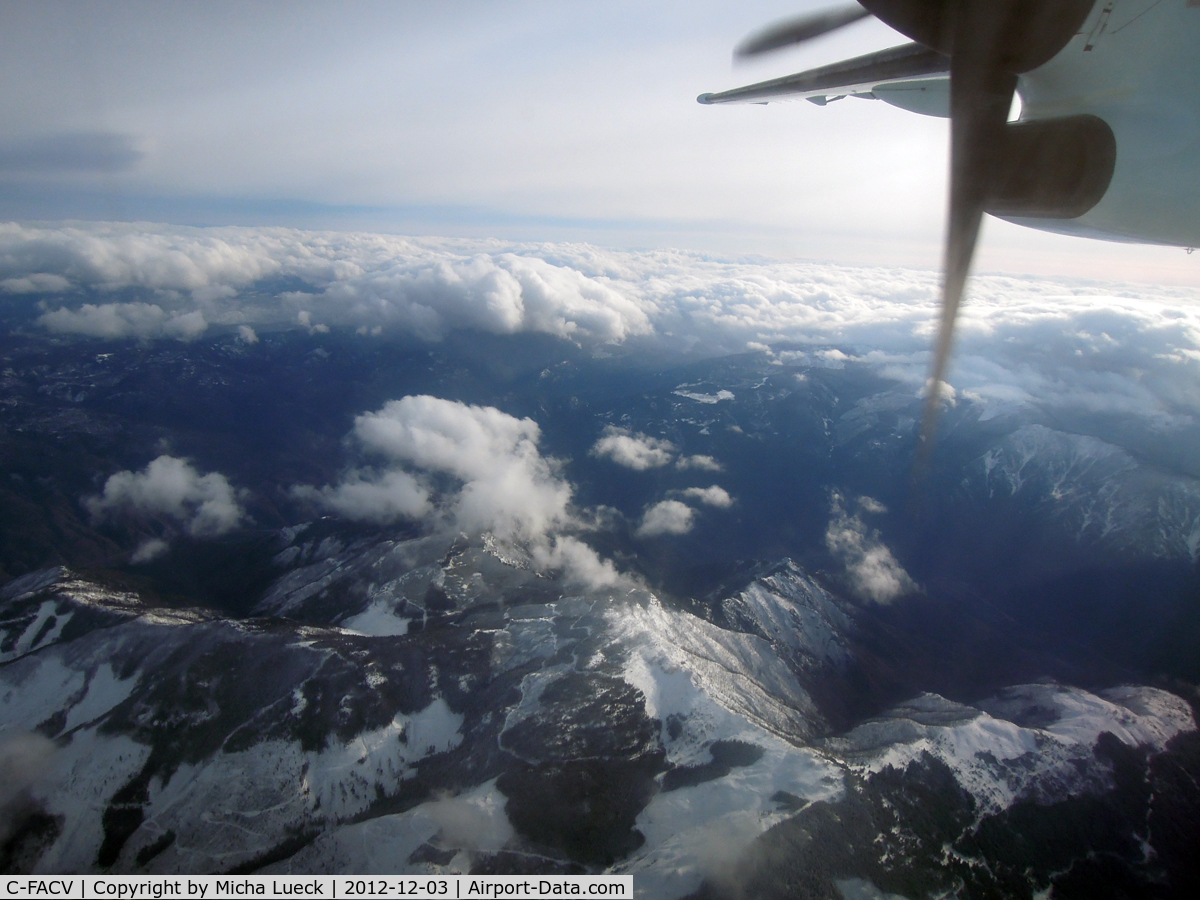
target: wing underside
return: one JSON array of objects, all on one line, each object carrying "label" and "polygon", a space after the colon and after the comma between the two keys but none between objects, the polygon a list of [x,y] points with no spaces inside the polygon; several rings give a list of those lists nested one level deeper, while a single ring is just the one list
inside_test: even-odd
[{"label": "wing underside", "polygon": [[717,93],[702,94],[696,99],[703,104],[736,103],[762,103],[781,100],[808,99],[823,105],[825,101],[849,95],[870,96],[877,88],[891,84],[948,80],[950,58],[917,43],[910,43],[791,75]]}]

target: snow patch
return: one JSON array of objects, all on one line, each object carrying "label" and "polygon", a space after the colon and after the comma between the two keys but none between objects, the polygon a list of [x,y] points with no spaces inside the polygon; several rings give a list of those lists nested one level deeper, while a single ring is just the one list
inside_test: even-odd
[{"label": "snow patch", "polygon": [[[766,641],[757,636],[727,631],[693,616],[665,609],[655,597],[644,605],[632,604],[606,611],[606,618],[617,639],[625,646],[628,657],[625,678],[634,686],[639,679],[646,684],[646,672],[684,670],[697,690],[722,708],[771,733],[795,741],[813,734],[822,720],[811,699]],[[681,682],[649,686],[664,697],[681,698]],[[646,660],[644,669],[632,660],[639,654]],[[669,702],[665,699],[653,701],[661,705]]]},{"label": "snow patch", "polygon": [[177,840],[153,862],[154,871],[222,871],[275,847],[284,835],[322,821],[336,822],[365,812],[381,793],[393,792],[398,782],[411,775],[412,764],[426,756],[452,749],[461,742],[462,715],[453,713],[441,697],[413,716],[398,715],[389,725],[319,751],[305,751],[297,741],[267,741],[236,753],[220,753],[198,764],[182,766],[167,782],[152,782],[145,822],[126,847],[126,857],[168,830],[176,831]]},{"label": "snow patch", "polygon": [[1039,802],[1052,802],[1068,795],[1109,789],[1107,772],[1094,766],[1094,746],[1102,733],[1109,732],[1129,746],[1148,746],[1160,751],[1174,735],[1197,727],[1187,702],[1169,693],[1149,687],[1120,687],[1098,696],[1078,688],[1036,683],[1005,689],[998,697],[980,702],[977,708],[954,703],[934,694],[925,694],[879,718],[860,725],[844,736],[825,741],[826,750],[847,759],[852,768],[868,775],[890,766],[903,770],[927,753],[949,766],[960,786],[977,800],[979,816],[994,814],[1029,796],[1037,797]]},{"label": "snow patch", "polygon": [[745,590],[722,604],[726,616],[741,630],[757,631],[788,655],[793,664],[805,669],[827,664],[837,666],[849,663],[850,654],[842,636],[852,628],[849,618],[832,595],[803,570],[788,561],[784,569],[750,584]]},{"label": "snow patch", "polygon": [[735,399],[735,395],[731,391],[725,390],[720,390],[715,394],[698,393],[678,389],[673,391],[675,395],[701,403],[708,404],[716,404],[724,400],[731,400]]},{"label": "snow patch", "polygon": [[41,646],[47,646],[56,642],[60,636],[63,629],[74,613],[69,612],[63,615],[57,615],[58,602],[54,599],[48,599],[41,603],[34,618],[17,639],[11,650],[0,653],[0,663],[9,662],[25,655]]},{"label": "snow patch", "polygon": [[1197,559],[1200,549],[1200,480],[1142,464],[1123,448],[1090,436],[1059,432],[1041,425],[1026,425],[1011,433],[977,460],[973,467],[982,492],[988,498],[1022,495],[1044,506],[1081,543],[1099,542],[1137,557]]},{"label": "snow patch", "polygon": [[19,601],[29,597],[66,576],[68,571],[65,567],[58,566],[29,573],[13,580],[0,591],[0,599],[7,601]]},{"label": "snow patch", "polygon": [[1093,746],[1102,732],[1110,732],[1128,746],[1149,746],[1161,751],[1172,737],[1182,732],[1195,730],[1196,726],[1191,709],[1183,699],[1163,690],[1142,686],[1123,686],[1103,691],[1098,695],[1074,687],[1036,684],[1016,686],[1002,691],[997,699],[979,704],[998,715],[1015,713],[1019,709],[1041,709],[1052,713],[1056,720],[1042,729],[1063,743]]},{"label": "snow patch", "polygon": [[84,674],[66,666],[57,655],[48,655],[44,658],[32,657],[0,670],[0,733],[31,731],[56,711],[70,703],[70,698],[82,695],[86,680]]},{"label": "snow patch", "polygon": [[68,872],[87,873],[95,871],[96,856],[104,836],[102,817],[114,794],[141,770],[150,754],[150,748],[122,735],[114,737],[99,734],[93,729],[83,729],[72,734],[70,742],[52,757],[52,770],[35,796],[49,815],[62,817],[62,830],[58,839],[37,862],[35,873],[51,874]]},{"label": "snow patch", "polygon": [[383,599],[376,599],[364,611],[343,621],[340,626],[346,630],[361,634],[375,636],[402,636],[408,633],[408,620],[396,615],[394,604]]},{"label": "snow patch", "polygon": [[633,858],[613,870],[633,874],[637,896],[667,900],[693,893],[705,878],[719,878],[732,872],[741,853],[764,831],[795,814],[795,807],[772,800],[781,791],[801,800],[836,800],[845,791],[841,769],[812,750],[800,749],[757,728],[746,727],[735,736],[764,750],[763,755],[753,764],[732,769],[728,775],[704,783],[658,794],[637,818],[637,827],[647,841]]},{"label": "snow patch", "polygon": [[137,683],[137,679],[133,677],[119,680],[110,664],[105,663],[99,666],[89,680],[84,697],[70,709],[63,731],[70,731],[77,727],[94,721],[129,697]]}]

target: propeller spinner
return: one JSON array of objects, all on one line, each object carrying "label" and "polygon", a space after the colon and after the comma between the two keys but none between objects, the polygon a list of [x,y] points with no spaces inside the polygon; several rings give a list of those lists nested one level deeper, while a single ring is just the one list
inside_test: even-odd
[{"label": "propeller spinner", "polygon": [[941,313],[918,449],[918,464],[924,464],[931,447],[955,323],[978,238],[982,216],[989,199],[997,193],[1010,132],[1007,120],[1018,76],[1051,60],[1083,25],[1095,0],[861,0],[860,4],[845,5],[778,23],[750,37],[739,46],[737,56],[746,56],[807,41],[872,14],[907,37],[950,58],[951,153],[948,215],[944,248]]}]

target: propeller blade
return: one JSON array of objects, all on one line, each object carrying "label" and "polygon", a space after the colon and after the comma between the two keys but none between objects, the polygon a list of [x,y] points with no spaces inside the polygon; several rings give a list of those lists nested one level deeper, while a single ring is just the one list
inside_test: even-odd
[{"label": "propeller blade", "polygon": [[1018,78],[1005,65],[1006,38],[1017,3],[1005,3],[994,0],[967,0],[960,6],[954,29],[954,53],[950,64],[951,118],[951,153],[950,196],[944,255],[941,315],[918,447],[918,466],[922,467],[928,458],[935,430],[957,314],[975,250],[984,209],[1001,164],[1007,120]]},{"label": "propeller blade", "polygon": [[[856,4],[845,5],[777,23],[747,38],[735,51],[735,57],[742,58],[815,38],[872,14],[928,49],[950,58],[951,106],[951,158],[950,193],[945,242],[941,314],[917,451],[916,470],[923,469],[931,449],[956,321],[977,242],[986,204],[995,195],[1008,143],[1007,120],[1019,74],[1041,66],[1063,49],[1086,20],[1097,0],[861,0]],[[712,102],[713,95],[702,95],[702,102]]]},{"label": "propeller blade", "polygon": [[867,17],[872,14],[857,3],[830,8],[807,15],[787,19],[773,24],[745,39],[734,51],[735,58],[741,59],[806,41],[830,32]]}]

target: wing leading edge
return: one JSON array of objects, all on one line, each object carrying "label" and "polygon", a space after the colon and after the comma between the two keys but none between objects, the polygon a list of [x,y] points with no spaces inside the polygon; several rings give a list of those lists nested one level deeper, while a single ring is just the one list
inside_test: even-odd
[{"label": "wing leading edge", "polygon": [[950,58],[917,43],[910,43],[802,72],[722,92],[701,94],[697,99],[700,104],[739,103],[760,103],[784,99],[809,99],[822,105],[826,99],[855,94],[870,95],[875,88],[888,83],[947,79],[950,67]]}]

